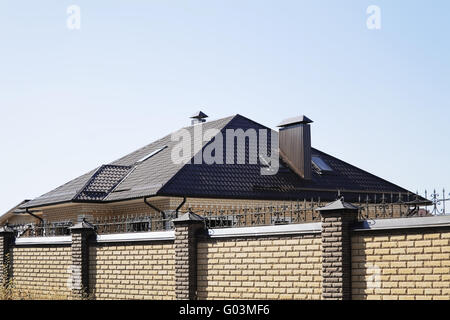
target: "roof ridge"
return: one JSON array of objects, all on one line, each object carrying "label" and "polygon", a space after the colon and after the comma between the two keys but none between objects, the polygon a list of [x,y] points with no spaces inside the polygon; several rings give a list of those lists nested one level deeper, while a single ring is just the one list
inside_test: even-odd
[{"label": "roof ridge", "polygon": [[[225,119],[230,118],[221,128],[219,133],[218,133],[208,141],[203,144],[201,150],[200,150],[190,158],[189,163],[193,162],[192,161],[198,153],[199,152],[203,152],[203,151],[207,144],[211,142],[218,134],[221,134],[222,130],[228,126],[233,120],[240,116],[239,114],[235,114],[235,115],[227,117],[217,120],[217,121],[221,120],[223,121]],[[170,184],[180,173],[186,167],[187,163],[177,170],[177,172],[160,188],[159,192],[165,186]],[[207,122],[211,124],[211,121]]]},{"label": "roof ridge", "polygon": [[184,129],[190,128],[196,126],[200,124],[205,125],[210,124],[215,122],[219,122],[224,120],[230,118],[230,120],[235,117],[239,115],[240,114],[236,114],[234,115],[225,117],[200,123],[194,124],[189,125],[181,128],[169,134],[169,135],[173,134],[173,133],[181,130]]},{"label": "roof ridge", "polygon": [[[192,127],[196,125],[189,125],[176,130],[171,132],[156,140],[147,144],[144,146],[136,150],[132,151],[125,155],[117,159],[110,162],[108,163],[113,165],[118,162],[125,158],[131,154],[138,152],[147,148],[152,145],[157,143],[169,137],[175,133],[183,129],[187,129]],[[200,124],[207,125],[216,122],[223,121],[224,119],[231,118],[235,117],[235,114],[234,116],[230,116],[208,121]]]}]

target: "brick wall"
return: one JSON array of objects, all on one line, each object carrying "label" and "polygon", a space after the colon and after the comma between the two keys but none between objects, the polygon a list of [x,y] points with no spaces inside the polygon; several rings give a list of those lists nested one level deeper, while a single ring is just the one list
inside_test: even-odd
[{"label": "brick wall", "polygon": [[0,220],[1,220],[8,223],[13,225],[16,224],[38,223],[39,223],[39,220],[27,214],[17,214],[15,215],[9,216],[6,218],[0,218]]},{"label": "brick wall", "polygon": [[[83,229],[72,228],[72,245],[28,244],[19,238],[13,245],[13,233],[7,228],[0,229],[0,242],[4,256],[11,255],[12,272],[2,276],[12,279],[16,292],[30,298],[79,298],[75,292],[76,267],[77,243],[89,247],[88,255],[82,254],[79,265],[88,265],[87,271],[79,270],[87,281],[91,299],[172,299],[186,295],[181,284],[188,283],[189,297],[204,299],[327,299],[327,290],[338,288],[336,279],[341,279],[339,286],[351,289],[351,298],[363,300],[368,299],[450,299],[450,217],[396,219],[392,221],[379,220],[370,225],[360,224],[339,230],[333,213],[323,213],[322,224],[310,224],[222,230],[203,230],[203,222],[196,223],[191,219],[174,222],[176,231],[140,235],[136,233],[115,237],[78,237],[88,231],[93,232],[87,224],[79,223]],[[200,230],[189,232],[184,229],[198,224]],[[348,233],[349,241],[339,236],[336,232]],[[342,254],[344,246],[348,248],[349,260]],[[329,241],[333,248],[341,248],[341,253],[329,250]],[[341,268],[328,264],[342,262]],[[53,240],[47,238],[39,240],[48,243]],[[344,295],[330,298],[347,299]],[[351,271],[345,266],[351,263]],[[330,258],[337,258],[334,263]]]},{"label": "brick wall", "polygon": [[352,238],[352,273],[353,299],[392,299],[396,300],[417,299],[450,299],[450,231],[439,231],[429,232],[420,229],[420,231],[388,232],[357,235]]},{"label": "brick wall", "polygon": [[96,204],[70,204],[72,205],[50,208],[46,209],[42,211],[41,217],[47,221],[51,222],[68,221],[76,222],[79,216],[86,215],[92,216],[103,215],[109,215],[113,214],[113,210],[111,210],[108,206]]},{"label": "brick wall", "polygon": [[173,242],[158,242],[160,243],[142,244],[137,244],[133,243],[116,245],[112,244],[98,244],[90,248],[89,263],[89,282],[91,293],[96,299],[174,299],[175,295],[175,274],[174,247]]},{"label": "brick wall", "polygon": [[71,293],[70,281],[71,277],[71,249],[70,245],[53,245],[49,246],[26,246],[14,247],[12,250],[12,282],[14,286],[16,294],[26,297],[36,299],[61,299],[69,297]]},{"label": "brick wall", "polygon": [[267,238],[241,238],[214,240],[204,240],[198,243],[198,299],[320,299],[321,293],[321,236],[307,235],[302,236],[294,236]]}]

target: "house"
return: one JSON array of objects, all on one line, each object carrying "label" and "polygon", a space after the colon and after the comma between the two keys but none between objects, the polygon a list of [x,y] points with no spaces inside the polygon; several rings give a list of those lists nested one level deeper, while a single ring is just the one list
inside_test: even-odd
[{"label": "house", "polygon": [[21,206],[31,200],[24,200],[18,204],[11,209],[7,211],[7,212],[0,216],[0,220],[2,225],[7,223],[10,224],[25,224],[31,221],[32,216],[31,216],[25,212],[27,211],[23,209],[20,209]]},{"label": "house", "polygon": [[[289,207],[304,210],[306,220],[315,220],[313,208],[322,202],[332,201],[343,195],[346,201],[356,203],[375,203],[386,197],[403,201],[413,195],[409,191],[312,147],[310,128],[312,121],[305,116],[288,119],[281,123],[278,132],[239,114],[212,121],[206,121],[207,116],[201,111],[192,116],[192,124],[149,144],[117,160],[99,167],[41,196],[21,204],[16,209],[23,218],[26,214],[29,222],[64,222],[73,223],[81,219],[94,220],[109,217],[118,217],[126,215],[153,215],[162,219],[168,219],[188,210],[201,214],[217,215],[224,211],[234,212],[250,208]],[[1,225],[11,218],[14,210],[0,218]],[[207,151],[214,162],[200,157]],[[306,215],[306,207],[311,208],[310,217]],[[182,141],[181,137],[191,137],[189,141]],[[208,133],[211,137],[205,139],[204,133]],[[218,146],[223,147],[226,152],[222,152]]]}]

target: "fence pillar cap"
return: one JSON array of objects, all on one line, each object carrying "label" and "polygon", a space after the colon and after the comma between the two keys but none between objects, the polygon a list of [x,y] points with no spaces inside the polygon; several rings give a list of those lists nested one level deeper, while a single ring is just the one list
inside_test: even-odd
[{"label": "fence pillar cap", "polygon": [[322,213],[324,213],[332,211],[356,211],[356,213],[359,209],[358,207],[353,205],[353,204],[346,202],[345,202],[343,196],[335,201],[330,203],[323,207],[317,209],[317,211],[319,211]]},{"label": "fence pillar cap", "polygon": [[71,227],[70,226],[70,230],[74,231],[81,230],[93,230],[95,229],[94,225],[93,225],[84,219],[82,221],[78,223]]},{"label": "fence pillar cap", "polygon": [[174,224],[181,223],[203,223],[205,219],[205,218],[197,214],[196,214],[189,210],[189,211],[178,218],[172,220],[172,221]]}]

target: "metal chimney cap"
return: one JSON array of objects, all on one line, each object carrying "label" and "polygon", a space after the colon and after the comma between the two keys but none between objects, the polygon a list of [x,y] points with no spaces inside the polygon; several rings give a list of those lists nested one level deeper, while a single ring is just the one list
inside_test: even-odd
[{"label": "metal chimney cap", "polygon": [[203,119],[208,117],[204,112],[200,111],[197,112],[192,116],[189,118],[196,119]]},{"label": "metal chimney cap", "polygon": [[301,116],[295,117],[294,117],[283,120],[278,126],[279,127],[285,127],[297,124],[306,124],[313,123],[313,121],[304,115]]}]

